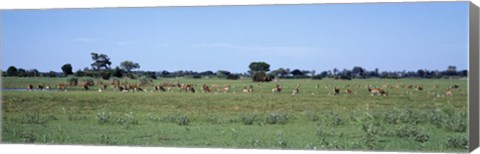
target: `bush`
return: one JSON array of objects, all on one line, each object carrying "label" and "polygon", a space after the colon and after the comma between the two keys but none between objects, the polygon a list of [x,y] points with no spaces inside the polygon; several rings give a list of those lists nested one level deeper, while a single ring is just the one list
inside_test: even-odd
[{"label": "bush", "polygon": [[240,117],[241,122],[246,125],[251,125],[258,119],[256,114],[254,113],[250,115],[248,115],[242,114]]},{"label": "bush", "polygon": [[145,76],[143,76],[139,79],[140,85],[141,86],[146,86],[151,84],[152,82],[153,84],[153,79],[149,77]]},{"label": "bush", "polygon": [[226,77],[226,78],[230,80],[237,80],[241,77],[238,75],[231,74]]},{"label": "bush", "polygon": [[27,113],[23,116],[22,123],[29,124],[46,124],[49,119],[57,119],[54,117],[47,117],[45,114],[37,112],[30,113],[31,112]]},{"label": "bush", "polygon": [[130,125],[138,125],[139,121],[138,123],[138,120],[136,120],[132,112],[131,112],[127,114],[126,114],[122,117],[117,120],[118,123],[121,124],[125,125],[127,129],[128,128],[129,128]]},{"label": "bush", "polygon": [[73,76],[70,76],[66,78],[66,82],[70,85],[68,86],[77,86],[78,84],[78,78]]},{"label": "bush", "polygon": [[189,125],[190,122],[187,116],[183,115],[179,115],[181,116],[177,117],[176,121],[177,125],[181,126],[185,126]]},{"label": "bush", "polygon": [[189,125],[190,121],[188,117],[185,115],[166,115],[168,116],[164,117],[164,121],[168,122],[172,122],[175,123],[180,126],[185,126]]},{"label": "bush", "polygon": [[252,77],[253,81],[256,82],[269,82],[273,80],[275,76],[274,75],[268,74],[264,72],[255,72]]},{"label": "bush", "polygon": [[112,122],[112,114],[111,112],[107,114],[108,113],[102,112],[97,112],[97,121],[98,123],[104,125],[102,124],[107,124]]},{"label": "bush", "polygon": [[287,113],[283,112],[274,112],[267,114],[265,118],[265,123],[268,124],[286,124],[288,121],[288,117]]},{"label": "bush", "polygon": [[457,148],[468,149],[468,139],[466,137],[458,136],[451,136],[448,138],[447,147]]}]

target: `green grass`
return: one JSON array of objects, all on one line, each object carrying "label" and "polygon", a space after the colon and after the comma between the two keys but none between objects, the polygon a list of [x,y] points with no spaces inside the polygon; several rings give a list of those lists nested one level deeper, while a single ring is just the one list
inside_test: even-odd
[{"label": "green grass", "polygon": [[[467,80],[437,80],[415,79],[387,80],[377,79],[342,81],[328,79],[324,80],[306,80],[294,79],[268,83],[253,83],[249,80],[191,79],[180,79],[154,80],[155,85],[166,81],[197,84],[197,93],[180,92],[176,89],[170,92],[131,92],[127,93],[115,92],[108,88],[106,92],[99,93],[94,86],[91,91],[83,91],[78,87],[69,87],[69,92],[43,91],[2,91],[2,143],[68,144],[182,147],[249,148],[274,149],[318,149],[404,151],[467,152],[464,142],[468,135],[466,131],[467,91]],[[65,78],[3,78],[2,88],[23,88],[30,84],[45,84],[55,85],[61,82],[65,82]],[[370,96],[365,85],[380,87],[385,84],[391,85],[398,84],[423,85],[424,91],[404,88],[385,88],[389,93],[388,97]],[[232,93],[200,93],[200,85],[205,84],[232,85]],[[453,97],[442,97],[444,89],[457,83],[461,88],[454,91]],[[281,84],[285,89],[279,94],[274,94],[270,91],[276,84]],[[251,84],[255,87],[252,94],[242,93],[242,88]],[[301,84],[300,95],[291,95],[291,91],[297,84]],[[330,95],[334,86],[342,88],[340,95]],[[350,94],[342,93],[346,85],[350,85],[354,93]],[[439,89],[432,89],[434,84],[439,84]],[[154,86],[145,86],[147,90],[152,90]],[[130,83],[138,82],[131,79]]]}]

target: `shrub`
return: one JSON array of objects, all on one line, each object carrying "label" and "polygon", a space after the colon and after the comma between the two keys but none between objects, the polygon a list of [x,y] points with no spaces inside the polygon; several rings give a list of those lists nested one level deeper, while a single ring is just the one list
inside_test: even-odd
[{"label": "shrub", "polygon": [[112,145],[116,145],[117,143],[116,139],[106,135],[104,135],[102,133],[100,141],[101,144]]},{"label": "shrub", "polygon": [[189,125],[190,121],[188,117],[185,115],[181,115],[178,114],[174,115],[166,115],[168,116],[164,117],[164,121],[169,122],[175,123],[180,126],[184,126]]},{"label": "shrub", "polygon": [[240,117],[241,122],[246,125],[251,125],[258,119],[256,113],[252,113],[254,114],[248,115],[242,114]]},{"label": "shrub", "polygon": [[467,130],[467,117],[465,112],[461,112],[463,113],[457,113],[452,116],[448,117],[444,119],[444,127],[448,130],[455,132],[466,132]]},{"label": "shrub", "polygon": [[[29,124],[46,124],[49,119],[45,114],[37,112],[33,112],[33,113],[28,112],[23,116],[22,123]],[[56,117],[52,116],[54,117],[50,117],[50,119],[56,119]]]},{"label": "shrub", "polygon": [[141,86],[146,86],[151,84],[152,82],[153,84],[153,79],[149,77],[143,76],[139,79],[140,85]]},{"label": "shrub", "polygon": [[190,122],[187,116],[183,115],[179,115],[181,116],[178,116],[176,120],[176,124],[180,126],[185,126],[189,125]]},{"label": "shrub", "polygon": [[458,136],[452,136],[448,137],[447,147],[457,148],[468,149],[468,139],[466,137]]},{"label": "shrub", "polygon": [[104,125],[102,124],[107,124],[112,122],[112,114],[111,112],[107,114],[108,113],[102,112],[97,112],[97,121],[98,123]]},{"label": "shrub", "polygon": [[331,112],[330,114],[330,118],[329,118],[331,121],[331,125],[334,126],[338,126],[342,124],[343,123],[342,119],[338,116],[339,115],[334,112]]},{"label": "shrub", "polygon": [[233,74],[229,74],[226,78],[230,80],[237,80],[241,77],[239,75]]},{"label": "shrub", "polygon": [[68,86],[77,86],[78,84],[78,78],[73,76],[68,76],[70,77],[66,78],[66,82],[70,85]]},{"label": "shrub", "polygon": [[411,139],[418,142],[423,143],[427,142],[429,139],[429,135],[426,131],[420,130],[419,130],[415,124],[411,127],[409,127],[406,125],[401,126],[398,130],[397,128],[397,137]]},{"label": "shrub", "polygon": [[267,114],[265,118],[265,123],[268,124],[286,124],[288,121],[288,117],[287,113],[283,112],[272,112],[268,114]]},{"label": "shrub", "polygon": [[261,72],[255,72],[252,77],[253,81],[256,82],[269,82],[273,80],[275,76],[270,74],[268,74],[264,72],[260,71]]},{"label": "shrub", "polygon": [[117,122],[126,126],[126,128],[129,128],[130,125],[138,125],[139,122],[137,121],[132,112],[131,112],[127,114],[126,114],[122,117],[117,120]]}]

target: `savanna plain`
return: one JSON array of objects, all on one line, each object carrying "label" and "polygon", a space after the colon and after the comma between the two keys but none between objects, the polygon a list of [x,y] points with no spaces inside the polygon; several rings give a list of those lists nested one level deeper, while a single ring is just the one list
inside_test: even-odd
[{"label": "savanna plain", "polygon": [[[31,78],[3,77],[2,82],[2,89],[20,88],[24,90],[2,90],[2,143],[94,145],[111,145],[161,147],[194,147],[227,148],[339,150],[466,152],[468,143],[467,120],[467,79],[365,79],[341,80],[281,79],[275,82],[253,82],[249,79],[230,80],[222,79],[195,79],[179,78],[157,79],[142,87],[145,91],[127,92],[114,91],[110,85],[100,93],[98,84],[90,87],[88,91],[78,86],[67,86],[67,92],[56,90],[56,84],[65,82],[66,78]],[[164,83],[173,83],[192,84],[196,92],[182,91],[177,86],[165,91],[155,91],[154,86]],[[205,85],[231,86],[228,91],[214,89],[210,92],[202,92],[201,87]],[[37,85],[42,84],[52,85],[51,90],[25,90],[29,84]],[[369,93],[368,86],[384,89],[388,95]],[[283,89],[276,94],[271,91],[278,83]],[[131,80],[119,79],[123,82],[138,83],[140,80]],[[252,87],[250,92],[243,91],[246,87]],[[293,90],[298,86],[299,91],[294,95]],[[110,83],[109,79],[100,82]]]}]

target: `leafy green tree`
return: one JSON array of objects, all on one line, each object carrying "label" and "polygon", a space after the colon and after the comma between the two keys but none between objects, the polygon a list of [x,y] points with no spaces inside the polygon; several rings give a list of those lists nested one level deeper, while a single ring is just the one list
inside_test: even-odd
[{"label": "leafy green tree", "polygon": [[72,69],[73,71],[73,69],[71,64],[67,63],[68,64],[64,64],[61,68],[65,76],[72,75],[73,73]]},{"label": "leafy green tree", "polygon": [[103,70],[109,70],[110,68],[111,63],[110,58],[106,55],[105,54],[91,53],[92,59],[95,62],[91,64],[91,65],[94,71]]},{"label": "leafy green tree", "polygon": [[131,70],[135,69],[139,69],[140,67],[141,66],[137,63],[135,63],[131,61],[126,60],[128,61],[124,61],[122,63],[121,61],[120,68],[129,73],[131,72]]},{"label": "leafy green tree", "polygon": [[365,73],[365,69],[361,68],[363,67],[355,66],[352,70],[352,72],[350,72],[354,75],[352,76],[359,77],[363,77],[365,76],[364,71]]},{"label": "leafy green tree", "polygon": [[224,78],[231,74],[231,72],[224,70],[219,70],[215,73],[217,77]]},{"label": "leafy green tree", "polygon": [[7,76],[17,76],[17,71],[18,71],[16,67],[12,66],[10,66],[7,70]]},{"label": "leafy green tree", "polygon": [[270,71],[270,65],[268,63],[264,62],[252,62],[249,66],[251,72],[252,70],[252,73],[259,72],[264,71],[262,72],[266,72]]},{"label": "leafy green tree", "polygon": [[298,69],[294,69],[291,73],[292,75],[297,76],[302,76],[305,74],[303,72]]}]

